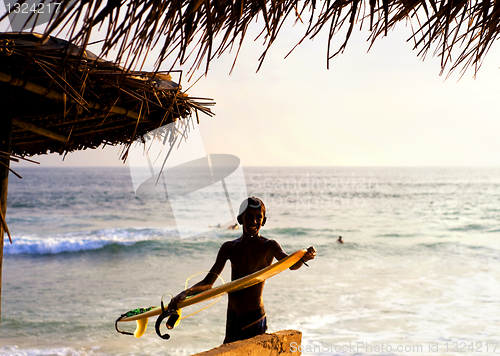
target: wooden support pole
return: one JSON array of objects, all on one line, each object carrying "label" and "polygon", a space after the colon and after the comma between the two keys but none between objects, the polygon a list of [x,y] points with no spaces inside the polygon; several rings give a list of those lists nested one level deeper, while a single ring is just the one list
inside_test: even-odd
[{"label": "wooden support pole", "polygon": [[[0,117],[0,150],[7,153],[11,152],[12,122],[11,110],[7,109]],[[10,160],[9,158],[2,155],[0,158],[0,162],[4,163],[0,167],[0,199],[3,216],[6,216],[7,208],[7,201],[8,183]],[[1,304],[2,282],[4,235],[5,231],[2,223],[0,226],[0,297],[0,322],[1,320]]]}]

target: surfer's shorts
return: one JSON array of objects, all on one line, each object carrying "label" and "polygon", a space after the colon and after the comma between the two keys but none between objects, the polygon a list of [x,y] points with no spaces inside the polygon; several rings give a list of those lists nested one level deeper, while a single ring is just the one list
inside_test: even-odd
[{"label": "surfer's shorts", "polygon": [[232,311],[227,311],[226,335],[224,343],[228,343],[240,340],[244,340],[265,333],[267,329],[267,320],[264,309],[261,308],[256,310],[240,315]]}]

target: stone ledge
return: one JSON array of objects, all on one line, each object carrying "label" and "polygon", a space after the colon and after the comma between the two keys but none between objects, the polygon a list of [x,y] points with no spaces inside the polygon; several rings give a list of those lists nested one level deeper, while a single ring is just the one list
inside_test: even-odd
[{"label": "stone ledge", "polygon": [[253,338],[222,345],[213,349],[193,355],[194,356],[266,356],[289,355],[299,356],[301,353],[297,351],[292,353],[290,345],[293,341],[297,345],[301,345],[301,338],[302,334],[300,331],[292,330],[284,330],[273,333],[260,335]]}]

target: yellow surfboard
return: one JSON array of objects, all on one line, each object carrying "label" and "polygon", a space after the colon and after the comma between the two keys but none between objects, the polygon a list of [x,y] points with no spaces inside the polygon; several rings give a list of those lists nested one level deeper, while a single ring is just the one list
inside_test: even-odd
[{"label": "yellow surfboard", "polygon": [[[269,266],[249,275],[228,283],[219,286],[187,298],[178,304],[179,309],[207,300],[218,297],[227,293],[235,292],[252,286],[262,282],[273,276],[282,272],[295,264],[304,256],[307,251],[306,248],[295,252],[283,259]],[[151,307],[128,312],[135,315],[126,316],[128,313],[124,314],[116,321],[115,325],[119,322],[124,322],[137,321],[137,325],[136,330],[133,335],[140,337],[144,334],[147,324],[148,318],[162,314],[162,307]],[[131,334],[132,333],[123,332],[117,329],[120,333]]]}]

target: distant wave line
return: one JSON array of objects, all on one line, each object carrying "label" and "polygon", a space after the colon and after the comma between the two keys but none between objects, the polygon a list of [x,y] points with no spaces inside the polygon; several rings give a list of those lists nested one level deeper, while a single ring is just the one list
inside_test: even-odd
[{"label": "distant wave line", "polygon": [[48,236],[27,235],[23,236],[14,236],[14,244],[4,244],[4,254],[8,255],[25,254],[34,254],[38,255],[57,254],[65,252],[76,252],[94,250],[98,250],[110,245],[114,245],[130,246],[143,241],[152,241],[167,237],[172,237],[177,235],[177,231],[170,229],[103,229],[103,230],[80,232],[73,232]]}]

